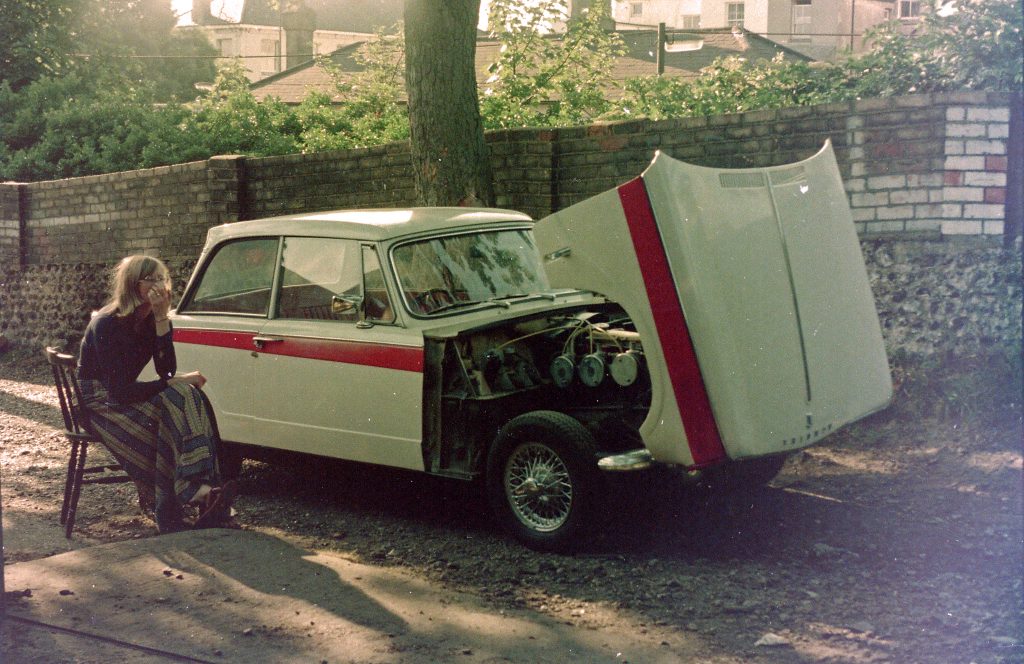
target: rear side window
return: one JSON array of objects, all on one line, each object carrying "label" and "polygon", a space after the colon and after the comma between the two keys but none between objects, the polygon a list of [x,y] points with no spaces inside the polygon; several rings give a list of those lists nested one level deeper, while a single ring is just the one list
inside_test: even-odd
[{"label": "rear side window", "polygon": [[198,312],[259,315],[266,316],[269,310],[278,243],[278,238],[254,238],[227,243],[218,248],[203,271],[201,279],[188,302],[181,309],[185,312]]}]

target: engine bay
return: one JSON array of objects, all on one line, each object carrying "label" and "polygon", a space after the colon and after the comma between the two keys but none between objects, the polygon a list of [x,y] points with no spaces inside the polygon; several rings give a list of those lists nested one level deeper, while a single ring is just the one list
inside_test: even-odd
[{"label": "engine bay", "polygon": [[640,336],[629,317],[619,308],[605,310],[590,309],[516,321],[499,326],[460,334],[451,345],[458,359],[446,362],[444,394],[462,397],[493,398],[523,390],[547,388],[555,392],[561,410],[569,410],[574,406],[621,406],[624,401],[637,406],[649,404],[649,380]]}]

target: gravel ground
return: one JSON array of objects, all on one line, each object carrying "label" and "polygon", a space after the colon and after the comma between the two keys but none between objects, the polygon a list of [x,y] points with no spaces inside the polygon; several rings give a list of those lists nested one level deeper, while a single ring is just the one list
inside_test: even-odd
[{"label": "gravel ground", "polygon": [[[604,527],[574,557],[534,553],[501,535],[490,522],[480,488],[382,468],[291,459],[275,463],[245,462],[238,505],[241,527],[277,535],[302,547],[335,552],[355,561],[403,568],[430,581],[483,598],[496,612],[513,607],[545,613],[581,629],[618,631],[628,629],[662,638],[666,646],[681,637],[700,637],[710,662],[1024,662],[1024,608],[1021,561],[1024,555],[1020,387],[1005,390],[1000,408],[979,407],[955,419],[903,397],[892,408],[793,456],[770,486],[742,496],[681,488],[659,476],[634,477],[610,487]],[[156,535],[154,524],[139,512],[130,485],[85,487],[74,540],[67,542],[56,522],[67,454],[48,370],[40,358],[9,353],[0,357],[0,427],[5,558],[8,563],[38,558],[81,546]]]}]

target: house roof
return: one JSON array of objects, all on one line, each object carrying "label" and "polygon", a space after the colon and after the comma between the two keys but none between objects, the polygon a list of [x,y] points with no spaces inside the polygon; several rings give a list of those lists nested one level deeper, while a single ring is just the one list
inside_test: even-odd
[{"label": "house roof", "polygon": [[[785,59],[805,61],[811,60],[807,56],[753,33],[739,29],[686,30],[684,35],[672,30],[673,39],[680,40],[687,38],[704,40],[700,50],[665,53],[665,77],[692,79],[700,76],[700,70],[712,64],[716,59],[728,56],[740,56],[751,62],[771,59],[780,52]],[[330,94],[335,101],[341,101],[333,81],[325,68],[315,61],[308,61],[252,84],[253,93],[261,99],[275,97],[288,104],[299,104],[310,89],[316,89]],[[656,75],[657,31],[623,31],[618,33],[626,47],[626,55],[616,58],[611,77],[616,84],[607,91],[607,97],[614,99],[621,95],[622,85],[629,78]],[[499,58],[501,43],[492,39],[481,39],[477,42],[475,67],[478,86],[484,86],[490,75],[487,68]],[[344,46],[327,56],[340,71],[343,79],[365,69],[354,57],[364,42]]]}]

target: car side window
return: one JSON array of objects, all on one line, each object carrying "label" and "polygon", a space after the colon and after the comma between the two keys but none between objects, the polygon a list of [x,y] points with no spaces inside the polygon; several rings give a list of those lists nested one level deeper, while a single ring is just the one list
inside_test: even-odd
[{"label": "car side window", "polygon": [[180,310],[187,312],[200,312],[238,314],[268,315],[278,243],[278,238],[254,238],[230,242],[219,247],[206,265],[199,283],[188,301]]},{"label": "car side window", "polygon": [[290,237],[285,239],[282,257],[281,290],[278,301],[277,317],[287,319],[312,319],[350,321],[354,322],[359,319],[359,310],[363,297],[362,287],[361,248],[357,241],[323,238]]}]

